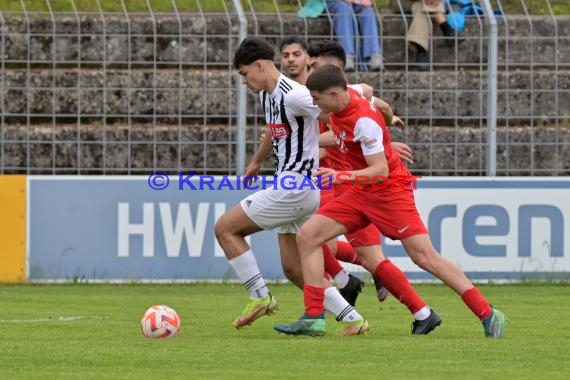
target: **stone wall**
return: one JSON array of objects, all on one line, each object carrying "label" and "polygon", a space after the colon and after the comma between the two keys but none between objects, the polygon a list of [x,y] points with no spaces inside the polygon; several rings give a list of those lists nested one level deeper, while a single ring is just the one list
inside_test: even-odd
[{"label": "stone wall", "polygon": [[[159,70],[156,77],[151,69],[132,71],[117,69],[111,71],[62,69],[55,71],[55,79],[52,70],[44,69],[32,70],[29,77],[24,69],[11,69],[4,72],[4,104],[0,104],[0,111],[8,114],[7,121],[27,116],[29,99],[29,112],[34,115],[31,122],[42,122],[54,113],[59,117],[74,119],[79,114],[85,121],[96,120],[106,117],[110,119],[126,119],[129,115],[140,122],[156,114],[161,123],[177,123],[179,115],[184,117],[185,122],[202,121],[204,115],[211,122],[226,121],[235,114],[235,76],[233,72],[221,70]],[[391,104],[396,114],[410,117],[410,124],[429,123],[445,126],[455,122],[455,114],[460,125],[477,124],[486,117],[486,73],[465,70],[457,72],[441,71],[430,73],[395,71],[387,71],[381,78],[379,74],[371,73],[352,75],[353,82],[365,82],[375,87],[378,95]],[[557,114],[570,119],[570,70],[560,71],[557,77],[550,71],[543,69],[531,71],[517,70],[499,73],[498,115],[500,119],[508,119],[511,125],[530,125],[532,115],[536,124],[552,123]],[[254,112],[259,97],[251,93],[248,99],[249,114]]]},{"label": "stone wall", "polygon": [[[0,156],[5,172],[12,173],[25,173],[28,166],[31,174],[78,174],[149,174],[157,170],[171,173],[180,171],[213,174],[233,173],[226,168],[235,166],[235,127],[211,124],[175,127],[171,126],[159,126],[155,129],[143,125],[123,126],[80,126],[70,125],[53,127],[48,125],[36,126],[30,129],[18,126],[5,127],[3,149]],[[409,167],[413,173],[423,175],[485,175],[485,140],[486,128],[465,127],[461,128],[421,126],[392,131],[393,141],[406,141],[413,148],[415,163]],[[497,136],[498,150],[497,155],[499,175],[570,175],[570,127],[553,128],[549,126],[540,128],[514,127],[500,129]],[[253,127],[247,127],[247,150],[249,159],[254,150],[258,135]],[[271,160],[267,160],[264,166],[266,173],[271,173],[273,165]]]},{"label": "stone wall", "polygon": [[[0,110],[2,117],[2,146],[0,158],[4,172],[110,174],[147,173],[156,169],[194,171],[201,173],[229,173],[235,166],[235,126],[235,101],[236,76],[231,66],[232,53],[237,45],[238,21],[234,16],[182,14],[180,20],[174,16],[157,15],[155,24],[149,16],[124,16],[110,14],[103,19],[96,15],[56,15],[54,24],[49,16],[31,15],[29,25],[23,16],[5,14],[5,23],[1,24],[0,55],[5,70],[0,70]],[[350,76],[351,82],[366,82],[402,116],[407,116],[408,126],[405,131],[393,130],[394,140],[406,141],[414,148],[416,163],[410,167],[416,174],[437,175],[484,175],[486,119],[486,26],[475,19],[469,20],[460,43],[450,49],[436,30],[433,52],[434,72],[418,73],[405,64],[406,58],[413,64],[413,54],[405,45],[405,22],[401,16],[379,15],[386,71],[382,73],[358,73]],[[513,175],[570,175],[570,38],[570,17],[540,17],[510,16],[498,19],[499,24],[498,173]],[[300,34],[315,38],[332,38],[332,32],[328,18],[305,21],[291,15],[257,15],[256,19],[249,17],[249,33],[263,35],[275,44],[282,35]],[[256,120],[257,95],[248,96],[249,124]],[[248,153],[253,151],[258,132],[248,126]],[[269,171],[273,165],[268,160],[265,167]]]},{"label": "stone wall", "polygon": [[[96,15],[82,15],[78,20],[72,15],[56,15],[54,24],[49,16],[31,16],[29,27],[24,16],[7,16],[2,29],[5,34],[4,58],[9,62],[28,60],[28,52],[33,62],[50,64],[55,54],[55,61],[73,63],[79,59],[84,63],[100,63],[104,60],[110,64],[124,64],[128,62],[151,63],[155,61],[161,64],[171,63],[200,64],[205,62],[227,65],[231,63],[232,52],[237,45],[238,22],[236,17],[219,14],[208,14],[203,17],[197,14],[182,14],[180,20],[174,15],[156,15],[156,25],[149,16],[131,16],[129,20],[119,14],[107,14],[104,19]],[[570,61],[570,39],[566,38],[570,33],[570,16],[559,16],[554,20],[550,17],[534,16],[530,19],[525,16],[498,17],[500,62],[512,65],[527,65],[532,61],[537,64],[550,65],[556,62],[567,66]],[[457,49],[448,47],[441,37],[440,31],[436,31],[433,52],[434,62],[445,65],[476,66],[485,65],[487,52],[486,41],[488,33],[485,21],[477,18],[467,20],[466,29],[460,34],[461,42]],[[323,17],[306,22],[292,14],[258,14],[255,19],[249,17],[249,34],[259,34],[275,42],[283,35],[303,35],[312,38],[329,38],[333,36],[329,18]],[[406,23],[402,15],[382,14],[379,18],[381,25],[383,50],[387,66],[402,66],[406,58],[405,29]],[[27,34],[28,28],[31,34],[29,40]]]}]

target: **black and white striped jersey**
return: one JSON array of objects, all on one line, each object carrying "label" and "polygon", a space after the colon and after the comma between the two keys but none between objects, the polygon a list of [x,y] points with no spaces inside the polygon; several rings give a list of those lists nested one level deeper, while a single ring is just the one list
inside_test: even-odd
[{"label": "black and white striped jersey", "polygon": [[272,135],[273,152],[277,175],[285,171],[292,171],[311,177],[315,175],[319,164],[319,131],[317,119],[320,113],[320,109],[314,105],[309,90],[304,86],[281,75],[272,95],[263,90],[260,94],[260,99],[265,112],[265,118]]}]

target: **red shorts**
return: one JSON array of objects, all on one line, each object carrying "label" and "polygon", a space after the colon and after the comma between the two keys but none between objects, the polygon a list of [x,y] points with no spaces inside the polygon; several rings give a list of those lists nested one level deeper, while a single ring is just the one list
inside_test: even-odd
[{"label": "red shorts", "polygon": [[384,235],[394,240],[399,240],[419,234],[427,234],[428,232],[416,208],[412,189],[406,189],[400,188],[375,191],[358,190],[350,188],[318,210],[317,214],[323,215],[342,223],[349,233],[362,229],[372,223]]},{"label": "red shorts", "polygon": [[[381,235],[375,224],[369,224],[369,225],[345,235],[348,242],[354,247],[359,247],[375,245],[381,245]],[[327,204],[343,194],[347,191],[340,190],[334,187],[327,189],[321,189],[320,192],[321,196],[320,203],[320,210]]]},{"label": "red shorts", "polygon": [[321,208],[329,202],[333,200],[337,195],[336,194],[336,190],[333,186],[329,189],[320,189],[320,204],[319,208]]}]

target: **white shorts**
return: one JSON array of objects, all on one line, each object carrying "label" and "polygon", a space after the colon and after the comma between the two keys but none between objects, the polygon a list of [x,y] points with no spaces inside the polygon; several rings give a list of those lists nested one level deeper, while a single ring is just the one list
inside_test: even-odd
[{"label": "white shorts", "polygon": [[280,179],[284,176],[293,176],[298,188],[304,178],[302,175],[294,172],[283,172],[277,177],[278,184],[277,189],[269,188],[257,192],[247,197],[240,202],[242,208],[248,217],[254,221],[257,225],[266,230],[271,230],[280,226],[278,233],[296,233],[305,222],[309,220],[313,213],[319,208],[320,202],[320,192],[315,184],[315,190],[305,186],[301,190],[297,189],[290,190],[281,188],[280,183]]}]

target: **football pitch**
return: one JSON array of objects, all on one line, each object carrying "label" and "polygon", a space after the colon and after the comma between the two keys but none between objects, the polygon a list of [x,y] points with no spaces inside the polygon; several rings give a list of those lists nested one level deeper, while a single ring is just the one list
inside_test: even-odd
[{"label": "football pitch", "polygon": [[[270,285],[270,289],[279,302],[279,310],[275,316],[261,318],[250,329],[238,331],[230,325],[247,301],[246,292],[239,284],[131,285],[96,285],[70,284],[66,285],[0,285],[0,379],[139,379],[143,378],[186,379],[204,378],[213,379],[415,379],[570,379],[570,284],[525,284],[481,286],[481,292],[511,318],[503,340],[484,339],[480,323],[448,288],[438,285],[415,285],[418,291],[443,319],[443,324],[428,336],[410,336],[411,315],[392,297],[382,304],[376,300],[373,285],[367,284],[357,303],[357,308],[370,321],[370,335],[344,338],[333,335],[337,323],[328,316],[328,335],[320,338],[290,337],[277,334],[272,328],[273,323],[289,321],[302,313],[302,293],[291,285]],[[182,321],[181,336],[171,340],[153,340],[142,337],[139,319],[147,308],[156,304],[166,304],[176,309]]]}]

